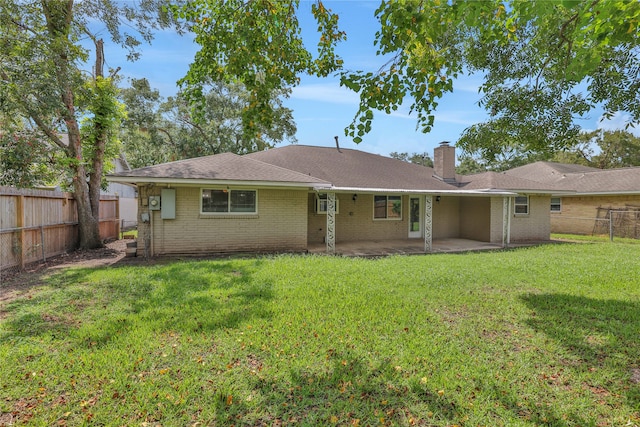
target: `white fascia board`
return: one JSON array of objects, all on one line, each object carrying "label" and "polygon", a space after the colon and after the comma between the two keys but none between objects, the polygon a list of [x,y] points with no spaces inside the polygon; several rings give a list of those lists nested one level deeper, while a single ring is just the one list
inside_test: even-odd
[{"label": "white fascia board", "polygon": [[621,191],[612,191],[590,192],[584,192],[574,191],[567,194],[558,192],[558,193],[554,192],[553,195],[566,195],[579,197],[582,196],[617,196],[636,195],[640,195],[640,188],[639,190]]},{"label": "white fascia board", "polygon": [[[127,177],[123,176],[107,176],[106,179],[110,182],[132,184],[136,186],[151,184],[156,184],[176,186],[192,186],[200,187],[208,185],[219,186],[259,187],[264,188],[303,188],[308,189],[323,185],[318,183],[298,182],[257,181],[223,180],[189,179],[160,178]],[[326,186],[328,187],[331,185],[327,183]]]},{"label": "white fascia board", "polygon": [[395,193],[408,194],[441,195],[492,196],[514,196],[519,193],[515,192],[502,190],[493,190],[489,189],[485,190],[428,190],[406,189],[374,188],[352,187],[332,187],[328,188],[319,188],[315,191],[329,191],[341,193],[380,193],[391,194]]}]

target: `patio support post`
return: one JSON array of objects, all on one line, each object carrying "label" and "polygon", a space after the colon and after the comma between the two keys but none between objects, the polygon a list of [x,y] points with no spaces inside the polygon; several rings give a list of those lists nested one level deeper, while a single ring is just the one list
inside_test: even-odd
[{"label": "patio support post", "polygon": [[506,195],[503,199],[503,229],[502,244],[503,248],[507,248],[509,246],[510,242],[511,214],[510,210],[511,204],[511,198]]},{"label": "patio support post", "polygon": [[326,250],[328,254],[335,254],[335,223],[336,201],[336,196],[334,192],[327,192],[327,210],[326,239],[326,243],[327,247]]},{"label": "patio support post", "polygon": [[425,240],[424,245],[425,252],[428,253],[432,252],[432,217],[433,197],[428,195],[425,198],[425,225],[424,229],[425,231],[424,236]]}]

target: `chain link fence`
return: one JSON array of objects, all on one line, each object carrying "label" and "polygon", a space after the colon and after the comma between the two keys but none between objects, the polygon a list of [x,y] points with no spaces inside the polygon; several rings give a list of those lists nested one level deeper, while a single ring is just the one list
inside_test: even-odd
[{"label": "chain link fence", "polygon": [[612,241],[614,237],[640,239],[640,208],[611,209],[599,208],[593,231],[593,235],[609,235]]}]

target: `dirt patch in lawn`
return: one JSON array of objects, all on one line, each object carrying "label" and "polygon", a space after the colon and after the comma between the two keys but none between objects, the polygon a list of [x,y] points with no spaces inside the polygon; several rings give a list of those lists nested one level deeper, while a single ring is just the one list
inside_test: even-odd
[{"label": "dirt patch in lawn", "polygon": [[114,265],[131,264],[143,262],[145,258],[125,257],[126,244],[132,240],[117,240],[108,243],[102,248],[87,250],[79,250],[47,259],[45,263],[35,263],[28,266],[23,271],[11,272],[2,272],[0,278],[0,320],[3,317],[2,305],[21,297],[28,297],[32,289],[41,285],[44,277],[60,269],[71,267],[90,268]]}]

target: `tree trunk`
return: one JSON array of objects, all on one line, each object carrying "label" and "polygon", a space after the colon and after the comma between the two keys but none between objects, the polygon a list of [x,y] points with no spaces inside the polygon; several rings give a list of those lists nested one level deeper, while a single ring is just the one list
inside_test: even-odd
[{"label": "tree trunk", "polygon": [[99,231],[99,218],[94,213],[91,206],[89,183],[86,181],[87,173],[82,161],[82,150],[79,129],[76,120],[67,121],[67,125],[69,140],[68,154],[79,161],[72,163],[72,167],[74,174],[73,182],[74,196],[76,203],[79,227],[79,234],[80,240],[79,247],[82,249],[91,249],[103,246]]},{"label": "tree trunk", "polygon": [[84,162],[80,131],[75,109],[75,99],[68,52],[69,40],[69,31],[73,15],[73,0],[67,0],[66,3],[60,2],[42,2],[48,29],[52,37],[56,42],[52,44],[55,67],[55,74],[61,90],[61,100],[64,107],[62,114],[68,133],[69,142],[65,152],[70,161],[70,167],[73,172],[73,179],[74,197],[76,201],[79,226],[80,249],[89,249],[103,246],[99,231],[99,212],[92,210],[87,171]]},{"label": "tree trunk", "polygon": [[[95,120],[95,133],[96,137],[92,163],[92,171],[89,180],[89,196],[91,209],[94,219],[99,220],[100,200],[101,180],[102,182],[104,155],[107,138],[108,138],[107,131],[102,124],[100,120]],[[103,50],[103,39],[95,40],[96,50],[95,79],[104,78],[103,71],[103,59],[104,55]],[[99,116],[100,112],[97,111],[93,113]]]},{"label": "tree trunk", "polygon": [[[103,246],[99,231],[99,221],[95,218],[91,208],[89,193],[89,187],[86,181],[82,180],[74,179],[74,196],[76,203],[78,217],[80,242],[79,247],[83,249],[89,249],[98,248]],[[76,177],[85,174],[83,167],[80,167]]]}]

